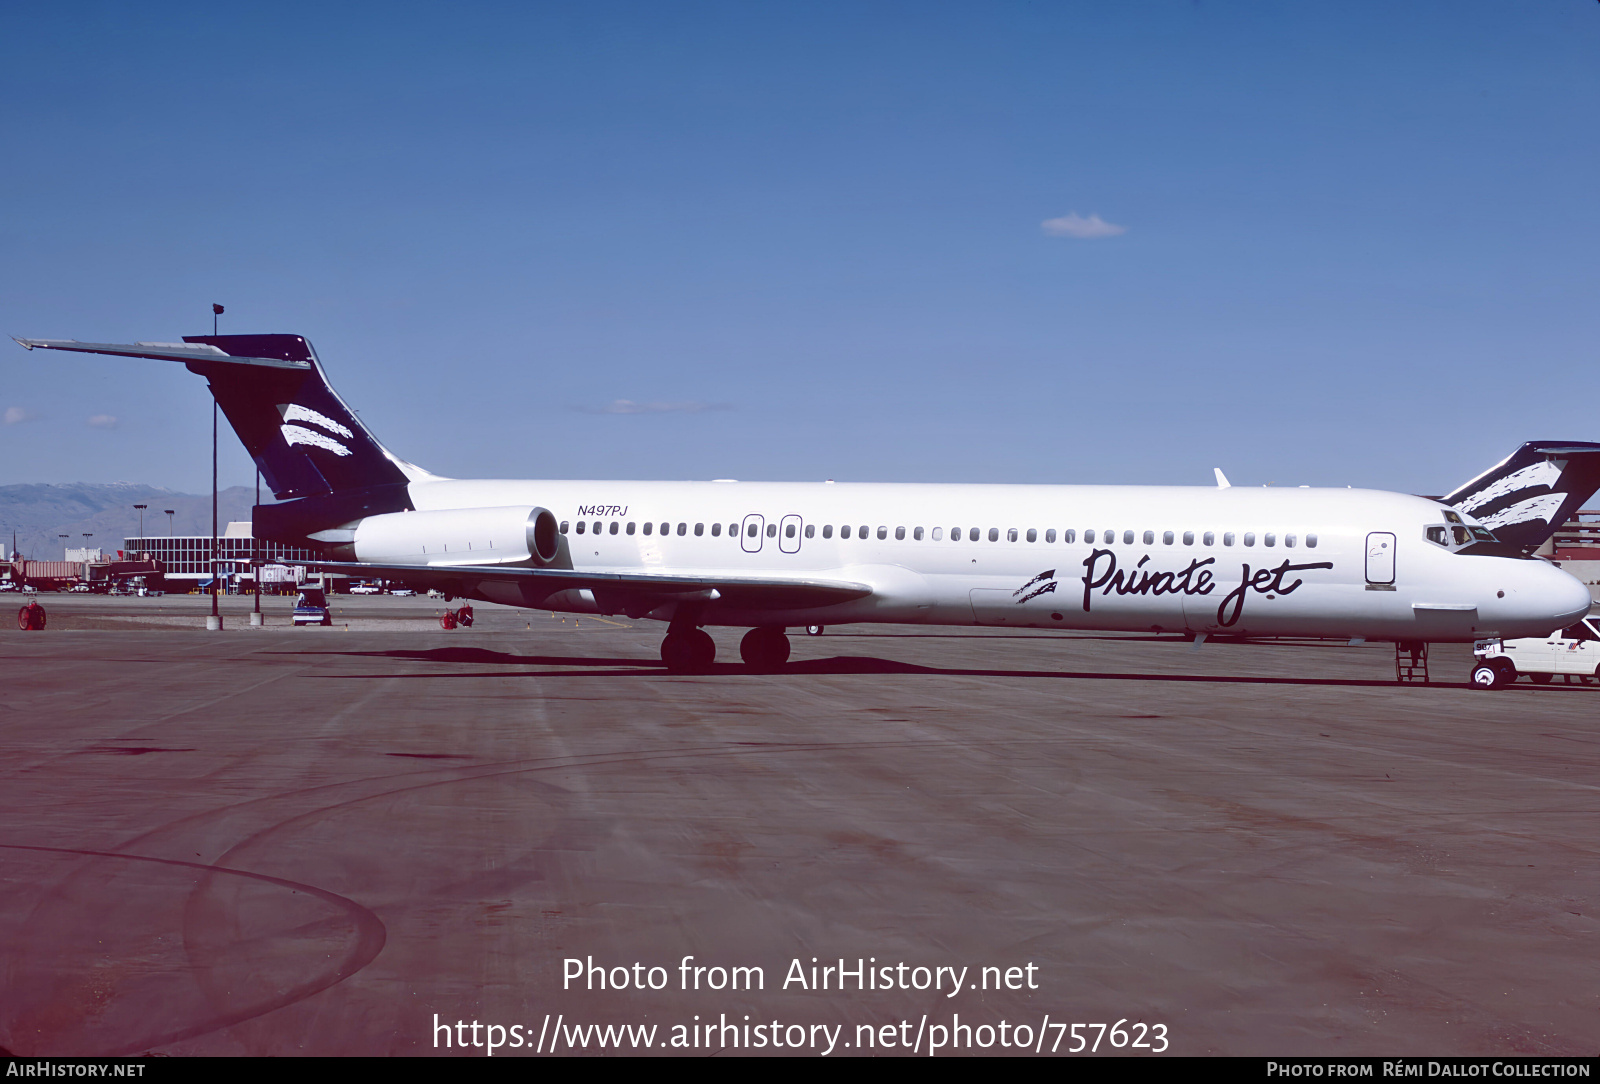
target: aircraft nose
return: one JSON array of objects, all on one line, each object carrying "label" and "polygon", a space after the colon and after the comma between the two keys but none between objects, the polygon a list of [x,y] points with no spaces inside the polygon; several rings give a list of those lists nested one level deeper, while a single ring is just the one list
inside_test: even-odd
[{"label": "aircraft nose", "polygon": [[1535,595],[1551,617],[1555,626],[1563,626],[1579,619],[1588,613],[1592,602],[1589,588],[1570,574],[1552,565],[1543,565],[1539,570],[1539,584]]}]

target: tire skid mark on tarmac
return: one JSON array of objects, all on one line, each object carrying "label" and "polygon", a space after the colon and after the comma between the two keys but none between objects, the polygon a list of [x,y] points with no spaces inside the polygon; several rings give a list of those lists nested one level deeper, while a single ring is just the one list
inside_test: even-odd
[{"label": "tire skid mark on tarmac", "polygon": [[0,849],[67,855],[94,860],[115,860],[150,863],[199,871],[207,878],[222,876],[245,878],[313,896],[347,913],[358,933],[340,960],[332,968],[315,975],[265,1001],[152,1035],[100,1053],[104,1056],[130,1056],[227,1027],[281,1008],[335,985],[355,974],[377,957],[387,941],[387,928],[374,912],[351,899],[310,884],[246,870],[213,864],[152,856],[83,849],[0,843]]}]

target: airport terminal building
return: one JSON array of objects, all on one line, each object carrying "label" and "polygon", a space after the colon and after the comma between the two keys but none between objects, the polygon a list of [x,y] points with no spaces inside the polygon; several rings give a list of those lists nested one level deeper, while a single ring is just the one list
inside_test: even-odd
[{"label": "airport terminal building", "polygon": [[[131,559],[149,558],[164,563],[167,590],[181,593],[210,583],[212,575],[212,536],[166,536],[124,539],[124,552]],[[290,546],[253,538],[251,521],[229,523],[217,543],[216,560],[225,584],[232,588],[249,587],[253,579],[251,564],[253,557],[270,566],[303,567],[305,563],[317,559],[309,548]],[[269,591],[275,577],[270,571],[262,577]],[[290,583],[302,576],[290,576]]]}]

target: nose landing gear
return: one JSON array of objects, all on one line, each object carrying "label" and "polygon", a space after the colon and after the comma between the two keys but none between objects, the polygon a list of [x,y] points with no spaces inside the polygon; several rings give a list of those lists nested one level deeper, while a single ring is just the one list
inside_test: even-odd
[{"label": "nose landing gear", "polygon": [[753,670],[764,673],[780,670],[787,662],[790,654],[790,644],[784,628],[768,626],[753,629],[745,635],[741,642],[740,651],[743,661]]}]

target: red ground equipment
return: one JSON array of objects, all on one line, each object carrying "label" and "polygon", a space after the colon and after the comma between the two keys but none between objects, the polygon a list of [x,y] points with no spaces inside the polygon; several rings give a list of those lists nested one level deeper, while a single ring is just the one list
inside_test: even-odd
[{"label": "red ground equipment", "polygon": [[26,605],[20,608],[18,615],[18,625],[20,630],[43,630],[46,626],[46,613],[43,607],[36,601],[31,601]]}]

